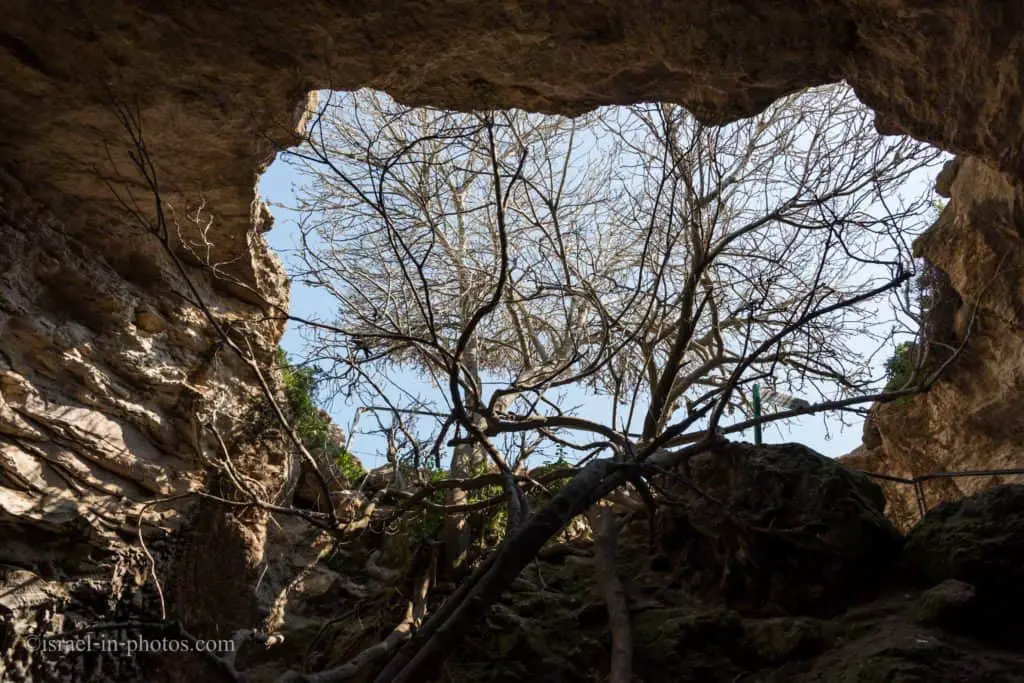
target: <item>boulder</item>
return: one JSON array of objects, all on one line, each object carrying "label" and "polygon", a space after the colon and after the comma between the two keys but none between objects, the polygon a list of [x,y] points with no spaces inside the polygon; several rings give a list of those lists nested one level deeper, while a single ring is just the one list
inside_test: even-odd
[{"label": "boulder", "polygon": [[917,623],[928,626],[935,625],[952,631],[965,630],[960,627],[969,625],[976,610],[976,589],[971,584],[955,579],[949,579],[919,595],[911,608],[911,618]]},{"label": "boulder", "polygon": [[732,444],[691,459],[692,489],[669,477],[658,485],[670,488],[676,505],[666,505],[658,523],[661,549],[674,568],[679,580],[746,613],[827,615],[873,593],[882,575],[897,560],[903,539],[882,514],[886,500],[874,482],[799,444],[762,446]]},{"label": "boulder", "polygon": [[1021,611],[1024,607],[1024,485],[1003,485],[959,501],[947,502],[932,510],[908,535],[901,562],[902,574],[913,583],[926,586],[953,579],[970,584],[977,590],[978,609],[984,614],[978,621],[987,625],[990,632],[1007,634],[1022,629]]},{"label": "boulder", "polygon": [[959,501],[948,502],[932,510],[908,535],[903,554],[903,567],[912,578],[931,584],[953,578],[973,584],[982,592],[1000,591],[1004,599],[1024,600],[1024,485],[1013,484],[1000,486]]}]

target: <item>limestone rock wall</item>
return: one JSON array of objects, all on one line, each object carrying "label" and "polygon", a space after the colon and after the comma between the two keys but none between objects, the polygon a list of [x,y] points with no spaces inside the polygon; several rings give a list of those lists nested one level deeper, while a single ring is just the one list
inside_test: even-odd
[{"label": "limestone rock wall", "polygon": [[[950,168],[942,182],[948,182],[950,201],[937,224],[916,242],[915,251],[945,272],[962,302],[954,324],[953,337],[957,343],[967,340],[964,351],[947,377],[925,396],[914,400],[901,419],[927,421],[926,440],[917,441],[918,450],[929,447],[949,470],[1024,467],[1024,416],[1020,407],[1024,390],[1024,189],[1019,180],[1000,172],[978,159],[966,158]],[[895,450],[913,452],[914,444],[899,440],[891,422],[899,418],[896,410],[893,417],[883,416],[879,424],[883,439]],[[973,493],[977,484],[965,479],[957,485]]]},{"label": "limestone rock wall", "polygon": [[[259,608],[255,574],[264,567],[264,519],[257,515],[236,516],[217,504],[198,505],[191,491],[215,491],[215,477],[208,460],[218,446],[203,424],[218,424],[233,445],[246,436],[240,428],[260,394],[251,371],[223,347],[201,310],[189,301],[188,288],[156,238],[122,217],[71,216],[81,222],[73,228],[29,196],[22,182],[0,173],[0,595],[0,680],[51,680],[60,658],[33,655],[22,638],[27,632],[52,633],[125,617],[122,604],[134,605],[139,619],[151,618],[162,609],[137,537],[143,536],[156,560],[168,613],[211,637],[255,622]],[[193,268],[190,277],[208,306],[233,323],[245,325],[255,349],[270,367],[281,326],[256,322],[261,311],[214,288],[204,272]],[[260,447],[235,450],[238,465],[269,486],[278,488],[295,465],[285,444],[262,439]],[[124,660],[99,666],[95,680],[128,680],[139,671]],[[268,293],[283,302],[286,288]]]},{"label": "limestone rock wall", "polygon": [[[960,157],[947,164],[937,183],[939,191],[950,198],[937,223],[915,242],[915,252],[943,270],[956,294],[957,308],[949,329],[940,331],[941,342],[952,348],[964,344],[959,356],[927,394],[874,407],[862,447],[845,461],[862,469],[908,477],[936,472],[1024,468],[1024,239],[1024,189],[1019,180],[974,157]],[[929,508],[944,500],[956,499],[1005,482],[1024,481],[1024,477],[983,476],[932,480],[923,485]],[[912,487],[898,484],[885,486],[891,502],[890,513],[905,529],[919,517]]]},{"label": "limestone rock wall", "polygon": [[659,99],[683,102],[708,121],[722,122],[754,113],[779,96],[809,85],[847,79],[876,111],[885,130],[910,132],[953,151],[974,154],[1015,173],[1024,169],[1018,37],[1024,32],[1023,13],[1008,3],[895,0],[815,0],[805,3],[700,0],[681,4],[646,0],[597,3],[402,1],[345,6],[308,0],[287,9],[266,0],[227,5],[140,5],[122,0],[42,3],[16,0],[4,4],[0,59],[4,119],[0,146],[7,160],[37,193],[68,205],[69,197],[110,203],[109,191],[93,172],[107,145],[119,138],[107,104],[113,95],[140,107],[155,158],[163,163],[164,181],[185,191],[202,189],[222,219],[217,245],[230,252],[244,242],[244,232],[225,228],[249,221],[253,175],[272,159],[275,149],[294,140],[294,113],[312,88],[382,87],[405,101],[449,107],[510,106],[572,114],[603,104]]}]

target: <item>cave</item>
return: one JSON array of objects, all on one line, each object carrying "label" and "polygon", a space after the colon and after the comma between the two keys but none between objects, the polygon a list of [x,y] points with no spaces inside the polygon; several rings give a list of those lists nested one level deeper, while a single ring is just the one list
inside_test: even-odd
[{"label": "cave", "polygon": [[[0,104],[0,448],[0,529],[3,587],[40,576],[45,584],[28,594],[0,596],[0,620],[32,605],[69,604],[64,583],[148,572],[147,557],[125,547],[143,510],[162,510],[154,552],[177,567],[156,601],[199,637],[228,638],[273,608],[252,587],[289,580],[265,561],[276,536],[263,510],[226,511],[211,500],[181,502],[204,482],[198,411],[213,395],[230,397],[217,410],[244,410],[261,391],[245,364],[222,352],[209,322],[189,301],[189,250],[205,249],[232,279],[194,278],[194,285],[211,307],[254,329],[253,357],[270,369],[284,323],[266,312],[288,306],[288,281],[262,235],[272,222],[255,189],[259,177],[279,152],[297,143],[317,90],[382,89],[403,103],[461,109],[508,107],[573,116],[603,105],[657,100],[682,104],[707,124],[723,124],[759,112],[783,94],[844,80],[875,113],[879,132],[907,134],[957,155],[937,179],[937,189],[951,201],[915,249],[942,271],[961,306],[970,306],[978,322],[967,362],[908,407],[879,410],[854,461],[860,468],[906,476],[941,470],[1010,469],[1024,465],[1020,409],[1024,387],[1024,230],[1020,216],[1024,175],[1023,12],[1011,3],[953,2],[727,2],[517,3],[390,2],[355,5],[307,1],[288,8],[262,0],[237,5],[145,6],[120,0],[43,3],[13,0],[0,9]],[[181,207],[184,225],[163,249],[143,228],[155,211],[125,146],[125,117],[140,124],[168,200]],[[269,487],[294,486],[295,463],[283,435],[238,443],[236,460]],[[930,500],[975,493],[1014,479],[988,476],[966,480],[955,492],[939,480],[928,486]],[[63,534],[94,549],[62,559],[50,541]],[[165,681],[205,675],[201,661],[163,674]],[[25,624],[9,620],[11,638]]]}]

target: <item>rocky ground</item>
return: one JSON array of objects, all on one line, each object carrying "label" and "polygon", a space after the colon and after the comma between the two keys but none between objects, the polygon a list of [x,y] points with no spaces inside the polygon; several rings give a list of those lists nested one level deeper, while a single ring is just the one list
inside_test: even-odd
[{"label": "rocky ground", "polygon": [[[694,479],[728,506],[738,526],[730,532],[711,503],[684,496],[684,505],[663,507],[657,518],[655,547],[649,545],[644,521],[636,520],[622,538],[617,568],[630,596],[637,679],[650,683],[676,681],[743,682],[1024,681],[1021,563],[1024,552],[1024,486],[1005,486],[935,509],[904,538],[882,516],[879,488],[798,445],[761,450],[740,446],[696,464]],[[493,609],[484,631],[438,679],[456,681],[600,681],[608,666],[609,642],[603,605],[595,592],[589,558],[567,555],[562,563],[540,563],[523,574],[501,604]]]},{"label": "rocky ground", "polygon": [[[736,443],[692,461],[692,480],[701,494],[669,475],[657,484],[660,505],[653,519],[642,509],[616,509],[622,529],[614,568],[628,595],[637,681],[653,683],[676,681],[741,682],[911,682],[1024,681],[1024,587],[1024,486],[1006,485],[936,508],[904,538],[883,515],[884,498],[876,484],[799,445],[762,447]],[[267,539],[269,549],[291,561],[274,569],[292,577],[290,585],[270,606],[273,640],[241,638],[232,662],[239,680],[251,683],[273,682],[289,671],[315,671],[341,664],[386,637],[397,622],[430,549],[409,527],[393,526],[393,510],[383,505],[368,525],[352,533],[349,544],[336,548],[299,520],[288,520]],[[592,541],[585,529],[558,540],[522,573],[472,636],[444,664],[434,681],[529,681],[577,683],[602,680],[608,669],[610,642],[606,607],[596,584]],[[213,659],[84,657],[57,659],[28,652],[10,624],[40,626],[47,615],[61,614],[65,631],[77,621],[152,621],[153,595],[128,591],[117,601],[100,582],[85,582],[62,594],[48,593],[45,579],[24,574],[19,589],[0,598],[7,680],[182,680],[184,671],[208,681],[236,676]],[[369,681],[384,660],[372,660],[349,680]],[[454,587],[441,582],[428,600],[436,608]],[[363,506],[373,495],[367,491],[348,495]]]}]

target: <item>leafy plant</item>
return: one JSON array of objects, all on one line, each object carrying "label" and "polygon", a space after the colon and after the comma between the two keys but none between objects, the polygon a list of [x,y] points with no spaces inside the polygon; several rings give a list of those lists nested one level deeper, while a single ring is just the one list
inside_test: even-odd
[{"label": "leafy plant", "polygon": [[885,391],[898,390],[904,387],[910,379],[917,365],[917,344],[913,342],[904,342],[896,346],[893,356],[886,361],[885,366],[887,381]]},{"label": "leafy plant", "polygon": [[[445,523],[445,515],[440,511],[424,508],[413,515],[409,522],[409,532],[412,539],[417,542],[435,540],[440,533]],[[442,469],[433,469],[427,472],[428,483],[433,483],[447,478],[447,472]],[[428,498],[431,502],[441,505],[446,503],[447,490],[442,489],[432,492]]]},{"label": "leafy plant", "polygon": [[921,264],[921,270],[908,297],[915,296],[920,312],[920,336],[929,341],[923,363],[921,357],[921,348],[917,342],[909,341],[897,345],[892,356],[885,363],[887,381],[885,391],[902,389],[907,385],[919,363],[922,363],[915,380],[919,381],[936,369],[950,351],[944,346],[933,342],[950,343],[954,330],[954,316],[960,304],[960,298],[950,284],[948,276],[925,259]]},{"label": "leafy plant", "polygon": [[299,438],[314,457],[332,463],[347,481],[354,482],[364,475],[365,471],[357,458],[345,449],[338,431],[327,414],[316,404],[316,398],[320,372],[318,368],[299,366],[292,363],[283,349],[279,348],[277,352],[277,362],[281,372],[286,405],[286,412]]},{"label": "leafy plant", "polygon": [[[568,461],[564,455],[564,449],[560,449],[557,454],[557,458],[545,462],[530,472],[535,479],[542,479],[547,475],[560,470],[573,467],[573,464]],[[544,485],[552,494],[556,492],[564,486],[568,482],[568,478],[564,478],[555,480]]]}]

